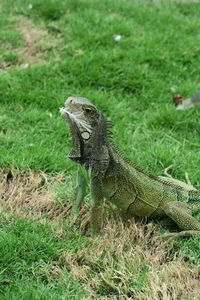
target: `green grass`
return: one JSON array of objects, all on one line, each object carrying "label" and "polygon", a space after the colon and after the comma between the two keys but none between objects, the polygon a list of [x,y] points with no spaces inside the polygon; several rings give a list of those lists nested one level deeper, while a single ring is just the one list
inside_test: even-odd
[{"label": "green grass", "polygon": [[[64,121],[58,112],[69,95],[87,97],[114,122],[114,140],[125,153],[140,166],[156,175],[163,175],[163,169],[173,164],[170,174],[174,177],[184,181],[187,173],[192,184],[200,188],[199,166],[200,162],[200,104],[187,111],[176,111],[172,99],[171,87],[176,87],[178,93],[188,97],[200,89],[199,77],[200,67],[199,3],[163,3],[139,2],[124,0],[54,0],[10,1],[2,0],[0,6],[1,11],[0,30],[0,65],[2,69],[0,76],[0,164],[1,168],[12,168],[16,173],[28,170],[43,171],[47,173],[64,173],[74,181],[76,166],[65,157],[70,149],[70,137]],[[7,216],[7,220],[1,219],[1,270],[2,282],[12,280],[12,284],[1,283],[0,290],[4,299],[67,299],[66,294],[74,295],[81,300],[85,292],[80,283],[71,278],[68,270],[61,266],[63,279],[55,281],[51,277],[50,267],[57,262],[60,250],[65,251],[70,239],[66,237],[58,241],[50,225],[42,225],[33,220],[22,220],[18,217],[14,218]],[[28,47],[19,25],[21,20],[29,20],[34,29],[46,31],[46,39],[39,38],[31,44],[29,51],[23,52]],[[182,249],[186,258],[198,259],[199,238],[178,241],[176,250]],[[140,291],[147,280],[148,269],[145,265],[138,282]],[[98,297],[118,294],[110,287],[103,289],[101,286]],[[80,232],[72,237],[73,243],[83,248]],[[119,34],[123,37],[119,42],[115,41],[113,36]],[[27,69],[22,65],[29,63]]]},{"label": "green grass", "polygon": [[[67,244],[63,239],[59,239],[51,228],[49,224],[41,225],[42,224],[31,220],[23,220],[19,218],[14,218],[11,220],[7,220],[4,216],[1,220],[0,228],[1,232],[0,240],[1,256],[0,262],[1,266],[0,281],[0,299],[60,299],[66,296],[73,299],[79,299],[79,296],[84,294],[80,285],[71,279],[68,270],[57,262],[60,250],[66,250],[71,248],[74,243],[70,243],[70,236]],[[62,277],[55,273],[54,272],[56,266],[62,269]],[[75,247],[73,252],[76,252]]]}]

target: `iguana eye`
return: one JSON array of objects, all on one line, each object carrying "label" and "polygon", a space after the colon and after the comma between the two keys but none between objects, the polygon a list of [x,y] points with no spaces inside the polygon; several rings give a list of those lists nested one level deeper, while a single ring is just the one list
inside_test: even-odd
[{"label": "iguana eye", "polygon": [[89,113],[93,111],[89,108],[85,108],[84,110],[85,112],[89,112]]}]

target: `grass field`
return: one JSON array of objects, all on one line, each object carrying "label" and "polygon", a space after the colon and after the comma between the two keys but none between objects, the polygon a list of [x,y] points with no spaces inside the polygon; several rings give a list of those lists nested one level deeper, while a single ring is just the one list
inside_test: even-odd
[{"label": "grass field", "polygon": [[[106,204],[106,220],[103,234],[99,237],[91,237],[88,230],[89,208],[87,203],[82,207],[79,220],[74,224],[71,212],[75,182],[76,165],[69,161],[66,156],[70,149],[70,137],[64,121],[58,112],[69,95],[87,97],[114,122],[114,141],[137,164],[155,175],[163,175],[165,168],[171,166],[168,172],[174,177],[184,181],[190,180],[195,187],[200,189],[200,104],[187,111],[177,111],[172,101],[172,88],[176,88],[176,92],[188,97],[200,89],[200,64],[199,3],[139,2],[124,0],[43,0],[21,1],[1,0],[0,7],[0,172],[1,176],[0,189],[0,299],[18,300],[105,299],[179,299],[192,300],[199,299],[199,287],[200,237],[180,239],[164,248],[153,239],[161,233],[178,230],[175,225],[167,221],[146,222],[122,215],[118,210]],[[121,40],[115,41],[115,35],[121,35]]]}]

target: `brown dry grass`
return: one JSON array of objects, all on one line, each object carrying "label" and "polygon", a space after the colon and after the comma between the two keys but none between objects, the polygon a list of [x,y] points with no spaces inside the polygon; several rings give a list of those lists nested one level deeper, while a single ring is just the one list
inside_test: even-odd
[{"label": "brown dry grass", "polygon": [[[88,237],[86,245],[84,249],[80,249],[76,255],[71,251],[64,251],[60,253],[60,257],[57,265],[49,266],[51,272],[58,280],[62,281],[66,280],[63,275],[61,266],[65,265],[71,273],[72,277],[82,283],[87,294],[89,295],[87,299],[134,299],[142,300],[151,299],[155,300],[162,299],[166,300],[187,299],[199,299],[200,290],[199,285],[199,270],[198,266],[191,268],[185,261],[181,252],[175,252],[171,246],[166,249],[160,248],[153,242],[153,238],[156,234],[156,226],[151,223],[146,224],[141,221],[136,221],[132,218],[123,217],[115,210],[112,214],[108,206],[108,210],[103,234],[97,237]],[[2,169],[0,173],[1,177],[0,191],[1,191],[0,199],[1,211],[6,211],[11,215],[17,213],[24,217],[29,218],[41,219],[50,218],[59,236],[67,238],[63,224],[67,216],[73,224],[71,213],[71,205],[69,201],[63,202],[56,201],[55,187],[66,184],[66,176],[60,174],[49,175],[42,173],[35,173],[31,171],[23,173],[17,175],[8,170],[6,171]],[[78,222],[78,226],[84,233],[87,229],[89,216],[87,206],[84,206],[81,211],[81,221]]]},{"label": "brown dry grass", "polygon": [[3,170],[3,168],[0,172],[0,207],[1,211],[6,211],[10,214],[18,214],[24,217],[32,217],[36,219],[40,219],[43,217],[47,217],[51,219],[56,219],[62,217],[66,217],[68,213],[71,206],[70,202],[62,203],[56,202],[56,193],[52,190],[52,186],[54,186],[62,184],[64,179],[64,175],[60,174],[55,175],[47,175],[41,172],[37,173],[30,171],[18,174],[14,174],[11,170]]},{"label": "brown dry grass", "polygon": [[[69,252],[63,253],[60,258],[62,263],[66,264],[71,273],[73,278],[82,282],[88,294],[91,295],[89,299],[97,299],[101,293],[106,294],[99,299],[135,299],[142,300],[151,299],[155,300],[162,299],[167,300],[188,299],[188,297],[194,297],[191,299],[198,299],[200,291],[199,284],[199,268],[197,267],[190,269],[180,253],[174,253],[172,249],[156,249],[151,241],[156,228],[152,224],[144,225],[136,223],[132,220],[125,228],[121,220],[111,220],[107,224],[104,233],[101,237],[94,238],[90,238],[87,247],[79,251],[75,257]],[[110,294],[114,296],[106,296]]]}]

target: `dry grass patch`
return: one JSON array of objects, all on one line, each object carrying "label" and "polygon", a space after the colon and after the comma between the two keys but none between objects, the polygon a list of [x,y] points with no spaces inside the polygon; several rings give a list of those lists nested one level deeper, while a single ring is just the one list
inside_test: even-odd
[{"label": "dry grass patch", "polygon": [[71,206],[70,202],[67,201],[63,202],[56,201],[57,195],[54,190],[57,187],[61,185],[66,184],[66,178],[63,174],[51,175],[47,175],[43,172],[37,173],[30,171],[18,174],[15,174],[10,170],[7,171],[2,169],[0,172],[0,207],[1,211],[6,211],[12,214],[18,214],[24,217],[33,217],[37,219],[44,217],[48,217],[52,219],[56,219],[62,217],[66,217]]},{"label": "dry grass patch", "polygon": [[171,300],[192,298],[197,300],[200,291],[199,286],[199,267],[190,268],[184,258],[181,252],[175,252],[172,246],[167,249],[160,248],[154,245],[153,238],[156,233],[156,227],[151,223],[145,225],[141,222],[135,222],[134,219],[125,222],[118,214],[118,218],[110,217],[101,236],[89,238],[86,248],[79,250],[75,257],[70,251],[62,253],[60,259],[60,263],[65,264],[70,271],[74,279],[79,280],[83,285],[86,292],[91,296],[87,299],[136,299],[141,300],[152,299],[156,300],[161,299]]},{"label": "dry grass patch", "polygon": [[[189,266],[181,252],[174,251],[172,246],[167,248],[159,248],[162,242],[155,244],[153,238],[158,234],[156,225],[139,220],[137,221],[133,218],[125,215],[121,216],[117,209],[111,210],[109,205],[106,210],[106,220],[104,229],[102,235],[95,237],[89,236],[85,247],[74,254],[74,250],[61,251],[59,258],[55,265],[51,265],[47,266],[47,275],[65,283],[65,276],[62,270],[63,265],[69,270],[73,278],[78,281],[83,285],[85,292],[89,295],[87,299],[135,299],[142,300],[151,299],[155,300],[160,299],[168,300],[185,299],[198,299],[200,291],[199,286],[199,266]],[[64,224],[67,217],[75,227],[71,213],[71,205],[70,201],[59,199],[56,191],[67,186],[66,195],[72,193],[72,188],[66,177],[62,174],[55,174],[35,173],[30,171],[19,174],[15,174],[11,171],[6,171],[2,169],[0,173],[1,177],[0,189],[1,193],[0,201],[1,209],[13,214],[17,213],[27,218],[43,219],[50,218],[57,234],[61,238],[66,238],[66,242],[69,237]],[[80,217],[76,225],[83,232],[88,234],[89,211],[88,206],[84,205],[80,212]]]}]

